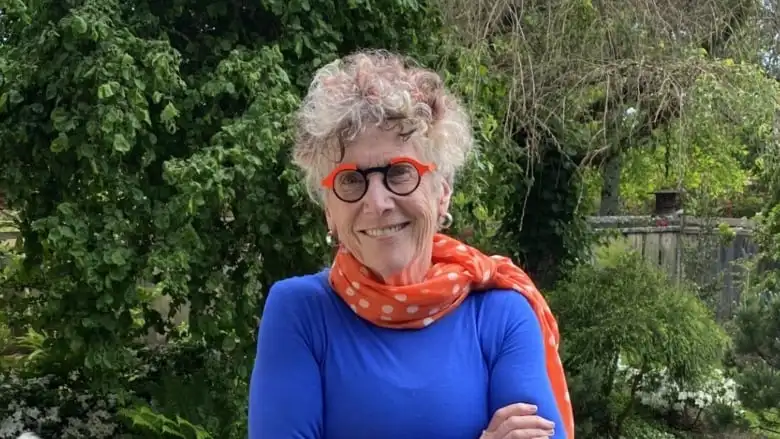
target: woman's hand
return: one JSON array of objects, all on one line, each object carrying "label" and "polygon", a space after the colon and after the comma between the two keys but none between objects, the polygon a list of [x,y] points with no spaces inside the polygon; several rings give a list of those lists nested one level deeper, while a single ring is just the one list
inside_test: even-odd
[{"label": "woman's hand", "polygon": [[537,407],[533,405],[521,403],[517,403],[503,407],[495,412],[487,428],[483,433],[480,439],[544,439],[553,436],[554,432],[554,423],[536,415]]}]

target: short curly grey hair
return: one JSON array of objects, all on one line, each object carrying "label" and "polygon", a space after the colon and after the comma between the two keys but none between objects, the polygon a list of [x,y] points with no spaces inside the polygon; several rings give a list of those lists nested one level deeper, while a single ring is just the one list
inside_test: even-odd
[{"label": "short curly grey hair", "polygon": [[470,120],[463,105],[445,89],[442,78],[433,71],[416,66],[413,60],[383,50],[358,52],[325,65],[317,71],[297,115],[296,144],[293,153],[293,162],[303,170],[309,193],[316,202],[322,202],[324,193],[319,183],[335,165],[343,159],[344,148],[369,125],[403,124],[404,132],[413,132],[410,139],[414,141],[424,159],[435,164],[439,173],[452,184],[456,173],[464,164],[474,144]]}]

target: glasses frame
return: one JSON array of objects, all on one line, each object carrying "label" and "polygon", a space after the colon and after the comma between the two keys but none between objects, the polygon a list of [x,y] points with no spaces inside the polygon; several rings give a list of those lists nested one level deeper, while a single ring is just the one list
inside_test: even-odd
[{"label": "glasses frame", "polygon": [[[407,196],[414,192],[419,186],[424,175],[436,169],[435,164],[424,164],[410,157],[397,157],[391,159],[387,165],[362,169],[358,167],[356,163],[343,163],[330,172],[321,182],[322,186],[327,189],[333,191],[334,195],[342,201],[346,203],[355,203],[363,199],[368,190],[370,184],[369,175],[373,173],[381,173],[384,187],[393,194],[400,196]],[[400,193],[393,190],[388,183],[387,178],[388,171],[395,165],[405,163],[412,165],[417,172],[418,176],[417,182],[412,189],[404,193]],[[347,171],[359,173],[364,179],[366,183],[360,196],[353,200],[342,198],[335,189],[335,181],[339,174]]]}]

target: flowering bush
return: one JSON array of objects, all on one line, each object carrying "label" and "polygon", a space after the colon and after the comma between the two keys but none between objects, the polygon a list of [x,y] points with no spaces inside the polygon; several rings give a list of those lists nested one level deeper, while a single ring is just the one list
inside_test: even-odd
[{"label": "flowering bush", "polygon": [[118,427],[116,421],[117,397],[101,398],[87,392],[74,390],[78,376],[72,375],[64,383],[50,375],[41,377],[23,378],[13,372],[0,374],[0,405],[9,407],[0,420],[0,439],[15,439],[26,432],[35,431],[45,437],[56,437],[64,439],[105,439],[114,437]]},{"label": "flowering bush", "polygon": [[[665,413],[673,413],[683,418],[692,418],[695,423],[702,419],[702,415],[708,412],[722,416],[724,410],[730,412],[731,417],[740,418],[744,417],[745,412],[738,397],[738,385],[734,380],[726,376],[721,369],[715,368],[695,382],[681,383],[676,380],[664,369],[649,372],[640,377],[636,393],[639,402],[644,406],[658,412]],[[619,374],[618,378],[628,382],[640,375],[639,370],[619,361],[618,366]]]}]

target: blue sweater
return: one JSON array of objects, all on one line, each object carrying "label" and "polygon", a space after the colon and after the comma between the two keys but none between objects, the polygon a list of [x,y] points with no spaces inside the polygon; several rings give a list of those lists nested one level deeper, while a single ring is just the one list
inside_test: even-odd
[{"label": "blue sweater", "polygon": [[328,285],[327,270],[317,274],[285,279],[274,284],[269,292],[260,326],[256,360],[251,379],[249,403],[249,439],[477,439],[497,409],[512,403],[523,402],[537,405],[539,415],[556,423],[555,438],[565,439],[565,432],[545,368],[543,342],[539,323],[529,303],[520,293],[508,290],[473,293],[453,312],[424,329],[416,330],[387,329],[375,326],[357,316]]}]

